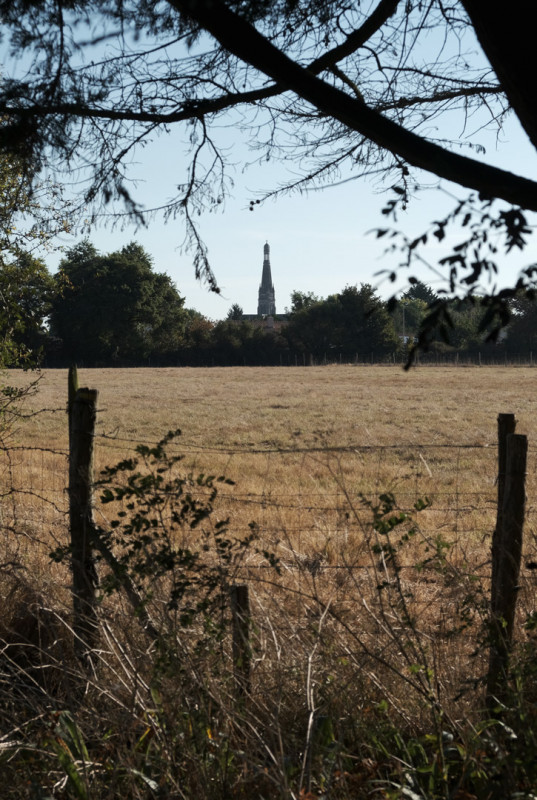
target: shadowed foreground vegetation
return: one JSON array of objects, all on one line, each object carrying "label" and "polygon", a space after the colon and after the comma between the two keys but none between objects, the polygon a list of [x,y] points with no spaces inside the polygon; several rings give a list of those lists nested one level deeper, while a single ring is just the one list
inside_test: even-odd
[{"label": "shadowed foreground vegetation", "polygon": [[[4,779],[3,796],[17,798],[437,798],[530,797],[537,785],[534,762],[535,724],[533,537],[534,460],[530,453],[527,530],[512,676],[500,705],[485,711],[491,533],[494,525],[495,429],[501,394],[532,442],[532,370],[419,370],[408,375],[393,369],[328,368],[299,370],[240,370],[88,371],[80,379],[101,390],[97,443],[100,604],[97,642],[84,658],[73,639],[64,477],[60,474],[61,452],[53,469],[29,469],[16,447],[26,439],[36,448],[64,447],[66,373],[45,373],[41,391],[26,405],[58,410],[22,421],[15,439],[9,440],[2,475],[3,492],[0,773]],[[234,644],[230,590],[234,584],[249,585],[249,641]],[[154,447],[162,420],[185,431]],[[31,516],[47,493],[57,510]],[[17,486],[19,468],[27,494],[9,494],[9,481]]]}]

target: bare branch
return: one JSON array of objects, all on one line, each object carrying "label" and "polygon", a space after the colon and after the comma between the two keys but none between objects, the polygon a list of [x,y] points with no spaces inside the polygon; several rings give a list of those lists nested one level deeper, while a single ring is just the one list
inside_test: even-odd
[{"label": "bare branch", "polygon": [[415,134],[383,116],[363,103],[321,80],[288,57],[257,31],[253,26],[216,0],[168,0],[179,11],[190,15],[232,53],[309,102],[323,113],[341,122],[351,130],[357,131],[385,149],[398,155],[412,165],[433,173],[438,176],[488,195],[537,211],[537,183],[511,173],[449,151]]}]

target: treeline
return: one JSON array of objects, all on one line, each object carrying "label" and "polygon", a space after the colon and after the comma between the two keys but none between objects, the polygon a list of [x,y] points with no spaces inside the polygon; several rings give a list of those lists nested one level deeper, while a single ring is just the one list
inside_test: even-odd
[{"label": "treeline", "polygon": [[[22,365],[37,359],[45,366],[65,366],[72,363],[87,366],[179,366],[308,364],[326,361],[387,360],[402,358],[414,341],[437,296],[424,284],[416,282],[392,309],[369,284],[348,287],[323,299],[310,292],[294,291],[287,313],[268,321],[245,316],[238,305],[232,306],[226,320],[215,322],[184,306],[184,301],[168,275],[154,271],[151,256],[134,242],[113,253],[102,254],[86,239],[67,252],[56,274],[51,275],[43,261],[21,251],[0,269],[0,349],[2,366]],[[504,351],[537,353],[537,308],[528,300],[513,301],[511,322],[502,343],[486,344],[487,330],[482,330],[483,310],[477,297],[454,302],[429,346],[435,354],[490,352]]]}]

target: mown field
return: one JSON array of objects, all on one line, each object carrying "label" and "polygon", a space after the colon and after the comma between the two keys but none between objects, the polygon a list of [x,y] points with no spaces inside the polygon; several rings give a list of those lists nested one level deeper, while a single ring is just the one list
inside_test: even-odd
[{"label": "mown field", "polygon": [[[77,720],[85,736],[96,738],[112,730],[113,781],[98,746],[91,753],[97,767],[84,771],[85,797],[154,797],[141,776],[158,776],[169,797],[355,798],[364,797],[480,797],[473,769],[485,784],[496,767],[475,766],[476,751],[495,765],[499,759],[479,740],[488,656],[486,632],[490,586],[490,545],[496,517],[497,414],[515,412],[518,432],[529,435],[526,529],[516,637],[523,648],[530,640],[523,626],[534,610],[535,515],[537,418],[533,410],[537,372],[530,368],[419,368],[407,373],[396,367],[327,366],[310,368],[79,370],[80,384],[99,390],[95,473],[132,454],[137,443],[153,445],[169,430],[181,429],[168,451],[181,457],[174,475],[224,475],[234,483],[220,487],[212,522],[230,518],[224,530],[232,543],[255,531],[253,542],[228,569],[223,550],[208,553],[208,567],[249,586],[252,622],[251,681],[247,704],[236,702],[230,640],[196,617],[184,630],[163,598],[171,578],[138,573],[141,587],[149,584],[148,607],[175,642],[164,662],[147,645],[131,602],[121,590],[103,599],[102,648],[94,656],[95,672]],[[31,590],[34,602],[63,620],[70,617],[69,566],[49,561],[50,549],[68,543],[66,371],[45,370],[7,442],[1,471],[5,618],[15,624]],[[439,768],[435,741],[444,727],[460,746],[452,763]],[[104,531],[126,504],[100,504],[98,490],[96,520]],[[69,698],[47,687],[37,705],[56,709]],[[201,548],[203,525],[181,534],[180,547]],[[64,767],[45,746],[43,774],[58,776]],[[38,623],[39,652],[55,665],[66,657],[45,648]],[[13,371],[6,376],[13,385],[26,386],[35,376]],[[451,785],[455,775],[465,793],[458,795]],[[106,582],[107,565],[98,563],[99,577]],[[125,717],[133,727],[128,735],[121,728]],[[425,774],[437,794],[424,788]],[[54,630],[54,647],[64,638]]]}]

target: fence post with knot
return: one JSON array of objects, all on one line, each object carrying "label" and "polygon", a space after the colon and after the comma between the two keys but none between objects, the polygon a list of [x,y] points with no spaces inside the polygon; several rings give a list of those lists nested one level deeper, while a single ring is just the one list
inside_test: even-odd
[{"label": "fence post with knot", "polygon": [[95,647],[97,640],[96,590],[97,580],[95,561],[92,551],[92,537],[94,526],[93,476],[94,436],[96,416],[97,390],[78,388],[76,370],[69,370],[69,402],[68,406],[69,428],[69,512],[73,603],[73,626],[75,651],[82,662],[89,666],[91,650]]}]

